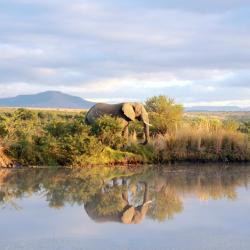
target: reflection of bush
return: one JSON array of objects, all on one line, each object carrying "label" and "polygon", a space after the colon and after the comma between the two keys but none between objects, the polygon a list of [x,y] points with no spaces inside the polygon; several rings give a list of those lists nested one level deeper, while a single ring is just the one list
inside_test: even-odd
[{"label": "reflection of bush", "polygon": [[95,214],[99,216],[113,215],[122,211],[125,205],[121,193],[122,191],[120,186],[116,186],[116,187],[107,185],[109,186],[104,187],[102,191],[96,194],[92,200],[92,209],[94,213]]},{"label": "reflection of bush", "polygon": [[156,219],[159,221],[163,221],[167,219],[172,219],[175,213],[180,213],[183,209],[182,203],[179,197],[176,193],[176,190],[170,187],[166,186],[159,190],[161,191],[155,193],[154,200],[154,202],[150,208],[149,212],[149,216],[154,219]]},{"label": "reflection of bush", "polygon": [[[84,205],[86,210],[91,217],[97,221],[121,221],[121,214],[129,208],[141,206],[145,198],[147,184],[147,200],[152,202],[148,204],[149,208],[146,212],[148,217],[159,221],[163,221],[172,218],[184,209],[182,201],[183,197],[190,195],[195,196],[202,201],[212,199],[225,199],[234,200],[237,198],[235,189],[239,187],[244,186],[249,182],[250,168],[246,168],[235,169],[235,167],[225,169],[211,166],[205,167],[179,166],[180,172],[171,171],[163,172],[158,172],[154,169],[145,169],[127,170],[123,168],[112,169],[108,168],[89,168],[78,170],[67,169],[63,170],[34,169],[18,170],[0,170],[1,182],[0,204],[4,205],[9,203],[15,205],[17,199],[29,196],[34,193],[43,193],[49,206],[55,208],[60,208],[67,204],[72,204]],[[141,215],[140,219],[145,218]]]}]

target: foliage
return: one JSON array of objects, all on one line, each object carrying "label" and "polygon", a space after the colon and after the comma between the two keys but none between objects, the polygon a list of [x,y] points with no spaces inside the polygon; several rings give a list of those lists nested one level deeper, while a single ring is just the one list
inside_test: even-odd
[{"label": "foliage", "polygon": [[239,131],[241,131],[243,133],[247,134],[250,141],[250,121],[245,121],[247,122],[243,122],[239,127]]},{"label": "foliage", "polygon": [[136,143],[132,143],[131,145],[127,147],[127,150],[134,153],[134,154],[142,156],[143,162],[153,162],[154,160],[154,148],[153,150],[152,145],[143,145]]},{"label": "foliage", "polygon": [[250,121],[241,122],[230,119],[221,119],[215,116],[209,117],[205,115],[189,115],[182,118],[182,107],[175,104],[173,100],[163,96],[149,98],[146,104],[153,126],[151,133],[151,142],[147,145],[140,145],[143,129],[139,122],[133,122],[130,126],[131,134],[128,145],[122,134],[121,121],[108,116],[101,117],[93,126],[86,125],[84,121],[85,112],[73,112],[18,109],[0,111],[0,145],[14,161],[24,165],[59,166],[82,166],[98,164],[107,164],[150,163],[154,162],[159,163],[173,161],[239,161],[250,161]]},{"label": "foliage", "polygon": [[92,130],[93,134],[99,138],[103,144],[112,148],[118,149],[122,148],[125,143],[125,139],[122,135],[122,127],[119,120],[115,119],[110,116],[106,115],[96,120],[98,121],[92,126]]},{"label": "foliage", "polygon": [[240,125],[237,121],[231,120],[226,120],[223,124],[224,129],[228,130],[229,131],[238,131],[240,127]]},{"label": "foliage", "polygon": [[183,106],[175,103],[174,100],[162,95],[158,96],[155,96],[148,99],[145,104],[146,104],[146,108],[149,113],[149,116],[150,122],[153,126],[151,131],[155,134],[159,133],[163,134],[176,130],[179,124],[182,119],[183,111]]},{"label": "foliage", "polygon": [[0,129],[1,145],[6,149],[10,156],[14,158],[17,162],[23,165],[72,166],[84,166],[87,164],[93,164],[121,162],[136,162],[140,158],[131,153],[112,150],[109,146],[115,149],[121,148],[124,143],[123,137],[120,135],[121,129],[118,123],[110,117],[104,117],[98,121],[96,125],[92,127],[84,124],[84,113],[73,114],[69,113],[33,111],[24,109],[17,109],[14,112],[0,115]]}]

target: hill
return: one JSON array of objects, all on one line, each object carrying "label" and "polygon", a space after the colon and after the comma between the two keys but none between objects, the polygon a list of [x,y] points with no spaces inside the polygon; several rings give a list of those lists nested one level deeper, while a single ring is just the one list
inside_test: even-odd
[{"label": "hill", "polygon": [[3,107],[24,107],[45,108],[62,108],[87,109],[94,105],[96,103],[90,102],[79,97],[70,95],[57,91],[47,91],[42,93],[27,95],[19,95],[15,97],[5,98],[1,98],[0,101],[0,106]]}]

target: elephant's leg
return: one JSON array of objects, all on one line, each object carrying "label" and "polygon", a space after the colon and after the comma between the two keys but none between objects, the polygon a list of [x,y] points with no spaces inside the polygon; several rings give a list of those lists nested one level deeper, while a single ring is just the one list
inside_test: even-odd
[{"label": "elephant's leg", "polygon": [[118,186],[117,178],[114,178],[113,181],[113,186],[116,187]]},{"label": "elephant's leg", "polygon": [[122,178],[122,190],[123,188],[122,194],[122,198],[126,205],[127,206],[129,204],[128,199],[128,193],[127,180],[124,178]]},{"label": "elephant's leg", "polygon": [[124,136],[127,141],[128,139],[129,133],[128,129],[128,125],[126,125],[123,131],[123,136]]},{"label": "elephant's leg", "polygon": [[128,139],[129,133],[128,127],[129,123],[125,121],[124,124],[124,128],[122,134],[124,137],[126,141],[126,143],[128,143]]}]

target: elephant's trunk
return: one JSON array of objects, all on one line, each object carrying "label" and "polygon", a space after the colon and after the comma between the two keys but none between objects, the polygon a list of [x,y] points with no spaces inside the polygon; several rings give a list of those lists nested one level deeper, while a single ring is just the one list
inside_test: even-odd
[{"label": "elephant's trunk", "polygon": [[149,140],[149,125],[150,127],[148,113],[146,111],[144,107],[142,107],[142,109],[141,120],[142,120],[144,124],[144,128],[145,140],[143,144],[147,144]]},{"label": "elephant's trunk", "polygon": [[144,124],[144,129],[145,139],[144,144],[147,144],[149,140],[149,125],[145,123]]}]

